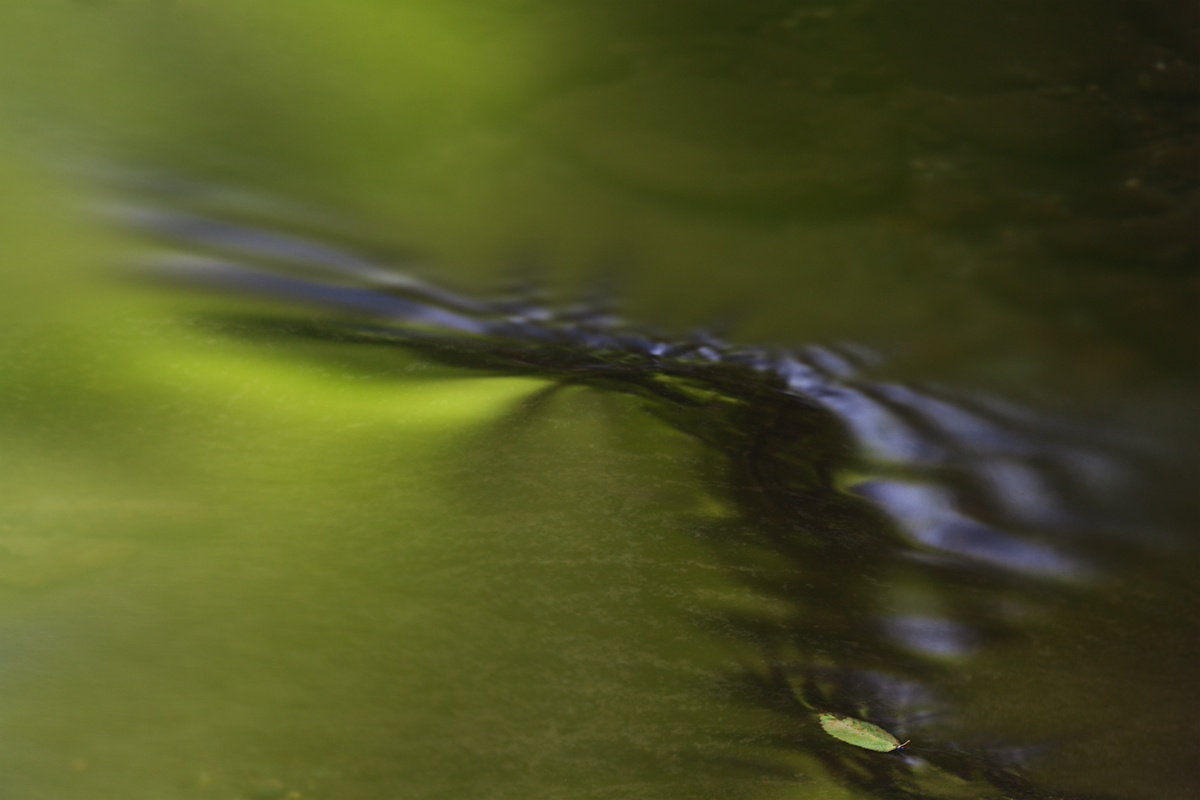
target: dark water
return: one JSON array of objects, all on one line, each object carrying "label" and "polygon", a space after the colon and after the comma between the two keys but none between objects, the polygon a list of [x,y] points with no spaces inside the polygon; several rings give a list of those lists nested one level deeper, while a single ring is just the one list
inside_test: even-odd
[{"label": "dark water", "polygon": [[[0,596],[0,797],[1185,798],[1197,793],[1196,230],[1198,123],[1197,6],[1183,3],[689,3],[419,7],[361,2],[338,7],[91,3],[5,11],[4,308]],[[821,731],[820,711],[869,720],[912,744],[889,754],[857,749]]]}]

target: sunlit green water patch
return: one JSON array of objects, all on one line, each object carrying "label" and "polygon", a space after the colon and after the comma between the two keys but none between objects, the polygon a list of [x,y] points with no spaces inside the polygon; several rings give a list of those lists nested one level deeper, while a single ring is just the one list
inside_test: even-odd
[{"label": "sunlit green water patch", "polygon": [[324,342],[240,340],[193,321],[206,302],[178,302],[131,287],[95,288],[85,317],[51,331],[29,323],[26,337],[46,336],[59,360],[33,362],[19,349],[5,353],[12,386],[41,386],[41,395],[7,399],[0,541],[1,739],[6,790],[12,797],[621,797],[741,796],[790,784],[736,764],[772,756],[781,723],[718,690],[721,677],[747,655],[696,624],[695,607],[742,594],[689,528],[726,510],[698,478],[710,456],[694,441],[646,414],[634,399],[532,378],[489,377],[432,364],[392,348],[364,355]]}]

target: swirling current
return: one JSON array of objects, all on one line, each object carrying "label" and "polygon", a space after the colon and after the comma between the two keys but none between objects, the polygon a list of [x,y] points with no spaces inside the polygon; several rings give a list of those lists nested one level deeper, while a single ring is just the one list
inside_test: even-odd
[{"label": "swirling current", "polygon": [[[228,335],[320,338],[353,347],[405,348],[429,359],[495,374],[535,375],[555,381],[548,394],[574,384],[635,396],[648,412],[722,455],[721,490],[739,511],[736,521],[713,520],[704,535],[708,544],[732,568],[758,552],[771,553],[770,566],[743,570],[748,582],[789,609],[776,619],[712,611],[705,623],[759,651],[765,665],[726,676],[731,689],[789,718],[799,735],[781,746],[805,748],[840,782],[880,797],[1085,798],[1044,784],[1025,768],[1053,744],[963,732],[956,721],[954,691],[978,648],[1016,633],[1013,603],[1044,610],[1062,602],[1085,603],[1096,579],[1148,534],[1145,522],[1129,515],[1153,450],[1101,426],[1039,412],[997,397],[948,387],[873,380],[871,373],[885,356],[848,341],[795,347],[734,345],[702,330],[677,337],[624,321],[606,299],[556,306],[530,286],[495,297],[477,297],[416,278],[403,266],[380,263],[317,237],[289,232],[278,206],[197,184],[125,172],[99,208],[107,219],[140,236],[145,246],[131,262],[138,277],[266,297],[322,314],[229,315],[205,321]],[[817,734],[816,709],[868,719],[915,744],[887,756],[859,751]],[[892,612],[878,588],[898,572],[919,576],[945,594],[938,613],[902,616]]]}]

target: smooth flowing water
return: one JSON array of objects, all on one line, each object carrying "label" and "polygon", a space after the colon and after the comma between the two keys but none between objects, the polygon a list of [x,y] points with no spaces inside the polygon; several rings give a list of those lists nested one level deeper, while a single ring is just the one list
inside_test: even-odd
[{"label": "smooth flowing water", "polygon": [[[1196,366],[1200,17],[1194,3],[705,2],[569,3],[177,2],[28,3],[0,10],[0,464],[0,798],[45,798],[1190,798],[1200,791]],[[859,749],[824,732],[822,712],[872,722],[910,744],[888,753]]]}]

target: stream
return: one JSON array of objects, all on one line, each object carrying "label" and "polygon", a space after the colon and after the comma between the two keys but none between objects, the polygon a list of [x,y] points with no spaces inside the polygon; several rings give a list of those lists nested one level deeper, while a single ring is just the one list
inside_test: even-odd
[{"label": "stream", "polygon": [[[171,800],[570,798],[1185,800],[1199,792],[1196,661],[1200,658],[1196,225],[1200,154],[1200,17],[1194,3],[823,2],[497,3],[169,3],[144,1],[0,10],[0,539],[0,799]],[[821,713],[868,721],[907,744],[885,753],[858,748],[822,730]]]}]

